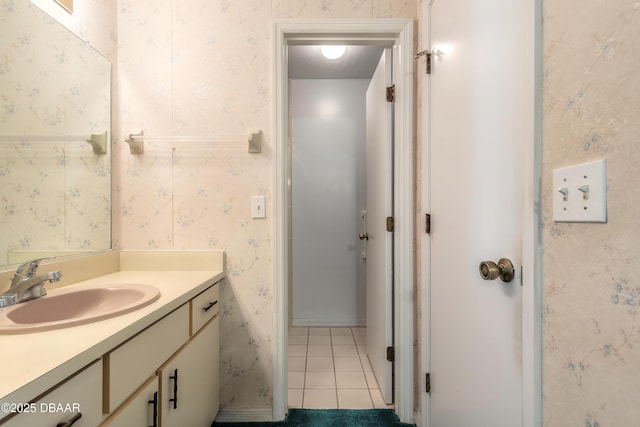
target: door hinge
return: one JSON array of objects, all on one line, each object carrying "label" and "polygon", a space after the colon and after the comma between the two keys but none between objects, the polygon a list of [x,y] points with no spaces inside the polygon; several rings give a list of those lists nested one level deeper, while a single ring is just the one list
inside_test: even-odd
[{"label": "door hinge", "polygon": [[431,230],[431,215],[428,213],[426,213],[425,220],[425,230],[426,234],[430,234]]},{"label": "door hinge", "polygon": [[387,361],[392,362],[396,361],[395,360],[395,351],[394,347],[390,346],[386,348],[386,357]]},{"label": "door hinge", "polygon": [[386,98],[387,102],[394,102],[395,100],[395,85],[393,85],[386,88]]},{"label": "door hinge", "polygon": [[421,57],[421,56],[425,56],[426,74],[431,74],[433,53],[431,51],[427,50],[423,50],[423,51],[417,53],[414,57],[414,59],[417,59]]},{"label": "door hinge", "polygon": [[386,231],[391,232],[395,231],[394,230],[394,218],[393,216],[390,216],[386,217]]},{"label": "door hinge", "polygon": [[431,388],[430,379],[430,373],[426,373],[425,389],[426,393],[430,393]]}]

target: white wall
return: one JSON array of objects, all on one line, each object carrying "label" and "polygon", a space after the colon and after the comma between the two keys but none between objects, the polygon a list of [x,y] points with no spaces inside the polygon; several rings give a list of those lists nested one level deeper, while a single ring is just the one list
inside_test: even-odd
[{"label": "white wall", "polygon": [[345,326],[366,325],[366,305],[364,263],[361,256],[364,246],[357,236],[362,229],[361,212],[366,206],[365,134],[365,94],[370,80],[355,79],[351,80],[324,79],[320,80],[291,80],[292,141],[292,321],[294,326]]}]

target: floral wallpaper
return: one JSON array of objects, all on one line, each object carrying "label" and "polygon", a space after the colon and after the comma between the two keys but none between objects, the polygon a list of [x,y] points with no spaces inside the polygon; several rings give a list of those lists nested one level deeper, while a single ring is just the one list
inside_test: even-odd
[{"label": "floral wallpaper", "polygon": [[[386,0],[158,0],[153,2],[88,0],[77,3],[72,17],[58,10],[56,18],[111,59],[118,76],[113,87],[116,110],[113,116],[114,247],[124,249],[224,249],[228,257],[228,276],[222,290],[222,410],[230,411],[256,408],[271,411],[272,391],[273,284],[271,280],[271,219],[249,219],[249,196],[263,193],[271,204],[271,19],[276,18],[325,18],[416,17],[418,1]],[[636,0],[617,0],[613,2],[544,0],[544,22],[542,219],[543,223],[543,417],[545,426],[634,426],[638,420],[637,398],[640,394],[640,325],[638,320],[640,297],[640,247],[636,230],[640,207],[640,151],[636,149],[640,126],[640,78],[638,72],[640,6]],[[552,169],[603,158],[608,162],[608,224],[555,223],[552,219]],[[77,161],[66,157],[66,147],[48,146],[26,152],[4,142],[0,148],[0,180],[5,179],[12,164],[38,161],[37,177],[27,167],[9,174],[26,183],[21,187],[1,182],[0,221],[3,225],[20,206],[7,200],[10,193],[52,198],[44,203],[52,207],[63,195],[49,188],[59,181],[71,180],[83,186],[82,179],[57,173],[60,164]],[[242,139],[247,128],[262,128],[265,138],[262,154],[250,155],[241,149],[220,149],[198,141],[146,141],[144,155],[131,155],[123,136],[141,129],[148,135],[214,135],[234,141]],[[37,211],[46,219],[42,228],[34,227],[34,236],[50,233],[60,224],[58,211]],[[25,0],[0,0],[0,27],[7,26],[9,14],[23,7]],[[0,95],[0,128],[4,134],[10,107],[5,98],[7,84]],[[0,79],[19,58],[3,52],[0,56]]]},{"label": "floral wallpaper", "polygon": [[[115,247],[125,249],[222,249],[226,251],[228,276],[222,289],[221,324],[221,411],[263,409],[270,414],[273,394],[272,341],[273,337],[272,218],[250,219],[250,196],[266,195],[268,213],[272,199],[272,90],[271,25],[274,18],[359,18],[416,16],[416,0],[305,0],[158,0],[150,3],[131,0],[118,0],[118,84],[120,136],[114,146],[114,201]],[[144,155],[131,155],[124,140],[125,134],[144,130],[146,135],[211,136],[236,144],[244,139],[248,128],[262,128],[264,137],[262,154],[248,154],[246,149],[216,148],[200,141],[145,140]]]},{"label": "floral wallpaper", "polygon": [[[545,426],[554,427],[574,426],[595,427],[638,425],[640,386],[640,252],[638,221],[640,213],[640,152],[637,147],[640,134],[640,76],[638,72],[640,53],[640,2],[624,0],[604,2],[595,0],[577,1],[544,0],[544,55],[542,208],[543,212],[543,417]],[[552,169],[599,159],[607,159],[608,220],[606,224],[557,223],[552,220]]]},{"label": "floral wallpaper", "polygon": [[28,1],[3,0],[0,4],[0,87],[0,186],[0,231],[0,264],[7,264],[11,255],[21,251],[82,250],[110,248],[110,160],[108,155],[96,155],[89,144],[81,138],[64,138],[60,141],[50,141],[49,137],[85,136],[110,130],[110,65],[107,60]]}]

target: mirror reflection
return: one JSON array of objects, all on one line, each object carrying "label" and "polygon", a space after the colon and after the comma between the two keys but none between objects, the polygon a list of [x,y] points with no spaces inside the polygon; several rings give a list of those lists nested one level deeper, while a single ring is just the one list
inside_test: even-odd
[{"label": "mirror reflection", "polygon": [[0,146],[0,265],[17,263],[26,259],[43,256],[57,256],[80,252],[107,249],[111,247],[110,126],[110,80],[111,67],[109,61],[37,7],[26,1],[6,3],[0,10]]}]

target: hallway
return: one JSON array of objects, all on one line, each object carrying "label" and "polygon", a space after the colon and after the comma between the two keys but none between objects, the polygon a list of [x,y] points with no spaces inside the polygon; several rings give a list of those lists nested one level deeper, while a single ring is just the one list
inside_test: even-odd
[{"label": "hallway", "polygon": [[385,405],[366,354],[366,329],[362,327],[351,328],[345,327],[289,327],[288,348],[288,407],[293,408],[322,409],[391,409],[394,405]]}]

